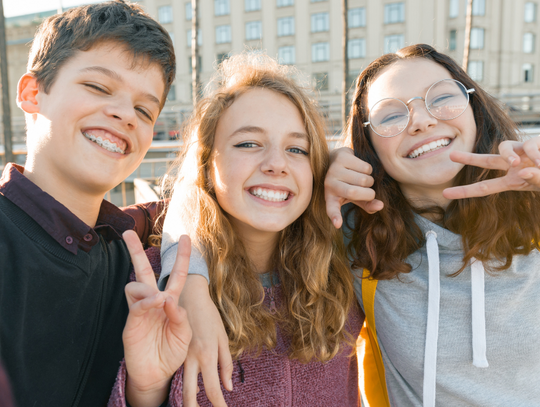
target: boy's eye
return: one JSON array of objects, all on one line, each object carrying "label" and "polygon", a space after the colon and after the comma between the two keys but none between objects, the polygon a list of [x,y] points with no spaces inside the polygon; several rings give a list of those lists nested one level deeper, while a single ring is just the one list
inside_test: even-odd
[{"label": "boy's eye", "polygon": [[98,91],[102,93],[108,94],[108,91],[103,88],[99,86],[94,84],[86,83],[85,86],[93,89]]},{"label": "boy's eye", "polygon": [[234,145],[234,147],[239,148],[254,148],[259,146],[256,143],[252,142],[244,142]]},{"label": "boy's eye", "polygon": [[137,106],[136,110],[145,116],[148,120],[153,121],[153,119],[150,113],[148,113],[145,109],[138,107]]},{"label": "boy's eye", "polygon": [[293,147],[286,150],[288,151],[295,154],[302,154],[306,156],[310,155],[309,154],[308,152],[303,149],[302,149],[298,147]]}]

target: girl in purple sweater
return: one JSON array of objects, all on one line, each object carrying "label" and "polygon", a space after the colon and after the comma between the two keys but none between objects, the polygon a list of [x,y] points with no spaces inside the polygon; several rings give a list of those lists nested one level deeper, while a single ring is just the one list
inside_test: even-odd
[{"label": "girl in purple sweater", "polygon": [[[208,264],[210,279],[208,290],[225,326],[232,358],[232,380],[223,388],[206,391],[202,380],[190,383],[197,375],[186,363],[173,378],[168,403],[175,406],[198,404],[202,407],[226,403],[230,406],[358,406],[358,368],[353,346],[364,319],[354,301],[352,278],[344,252],[342,238],[326,215],[323,182],[329,163],[329,155],[322,118],[314,102],[292,77],[296,72],[263,55],[244,54],[230,58],[221,65],[214,82],[219,86],[212,94],[198,104],[186,132],[185,148],[177,164],[177,178],[173,180],[174,196],[169,208],[177,216]],[[125,374],[122,370],[109,405],[125,405],[123,394]],[[197,320],[184,303],[192,326],[206,322]],[[137,371],[136,382],[145,382],[144,372]],[[224,392],[224,400],[216,400],[216,390]],[[146,379],[150,383],[156,380],[149,372]],[[135,407],[137,398],[128,400]],[[198,394],[188,390],[197,387]]]}]

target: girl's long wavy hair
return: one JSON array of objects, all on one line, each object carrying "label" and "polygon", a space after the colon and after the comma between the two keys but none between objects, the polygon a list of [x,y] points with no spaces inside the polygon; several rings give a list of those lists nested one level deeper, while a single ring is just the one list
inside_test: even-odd
[{"label": "girl's long wavy hair", "polygon": [[[354,257],[353,268],[367,268],[371,277],[381,280],[394,278],[411,271],[411,266],[405,262],[407,257],[425,244],[425,238],[414,220],[414,213],[435,213],[444,227],[462,236],[464,254],[462,267],[454,275],[460,274],[473,257],[483,261],[496,259],[501,262],[500,266],[492,267],[491,271],[500,271],[510,268],[514,254],[528,254],[531,250],[539,248],[540,236],[540,192],[505,192],[485,197],[453,200],[445,210],[439,207],[415,208],[404,196],[397,182],[386,173],[373,147],[368,129],[362,126],[368,120],[367,97],[371,85],[377,78],[380,72],[397,61],[418,58],[425,58],[442,66],[468,89],[475,88],[470,100],[477,128],[474,152],[484,154],[497,154],[499,145],[503,140],[517,140],[517,127],[500,106],[499,102],[483,90],[449,57],[424,44],[418,44],[403,48],[395,54],[386,54],[372,62],[357,78],[355,94],[348,125],[347,134],[357,157],[371,164],[373,168],[374,188],[376,195],[384,204],[384,209],[372,216],[355,207],[349,210],[349,227],[353,230],[349,252]],[[455,178],[454,185],[465,185],[501,176],[505,173],[466,165]]]},{"label": "girl's long wavy hair", "polygon": [[[210,276],[210,294],[220,313],[227,331],[232,355],[237,358],[245,351],[258,353],[265,347],[272,350],[276,345],[276,322],[292,340],[289,357],[304,362],[312,360],[327,361],[336,355],[344,341],[350,341],[346,328],[347,316],[354,297],[352,281],[341,236],[332,225],[325,212],[324,179],[329,163],[329,155],[323,122],[316,104],[294,78],[299,72],[281,65],[267,55],[243,53],[228,59],[221,64],[211,84],[215,89],[197,105],[185,133],[185,148],[176,164],[179,168],[176,181],[169,178],[168,183],[174,182],[175,200],[180,198],[180,209],[187,231],[206,259]],[[280,234],[273,258],[274,270],[278,271],[286,306],[274,315],[263,305],[264,290],[239,235],[232,226],[229,217],[218,204],[208,175],[211,171],[215,133],[219,119],[233,102],[254,87],[268,89],[285,96],[296,106],[302,117],[310,141],[309,154],[313,178],[313,194],[307,210]]]}]

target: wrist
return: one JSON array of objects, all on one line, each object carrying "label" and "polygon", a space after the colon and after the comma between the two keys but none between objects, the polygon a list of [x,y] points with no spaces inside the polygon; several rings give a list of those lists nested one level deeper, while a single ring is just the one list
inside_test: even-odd
[{"label": "wrist", "polygon": [[149,385],[139,385],[132,380],[128,374],[126,381],[126,400],[130,407],[159,407],[167,400],[170,388],[171,379],[165,382]]}]

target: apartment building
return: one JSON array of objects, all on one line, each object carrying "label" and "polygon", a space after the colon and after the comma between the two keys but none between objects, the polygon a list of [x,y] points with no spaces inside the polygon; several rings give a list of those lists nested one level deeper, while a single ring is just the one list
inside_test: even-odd
[{"label": "apartment building", "polygon": [[[199,49],[200,77],[203,85],[209,80],[217,64],[231,54],[240,52],[247,48],[254,51],[263,50],[286,64],[294,65],[306,74],[317,88],[321,105],[327,109],[330,116],[339,117],[342,76],[342,19],[341,0],[199,0]],[[468,73],[491,93],[515,104],[515,109],[540,110],[540,51],[537,43],[540,33],[538,10],[539,0],[473,0],[471,42]],[[414,43],[427,43],[448,54],[461,64],[464,45],[467,0],[348,0],[348,19],[349,31],[348,54],[351,85],[360,71],[380,55]],[[192,12],[190,0],[139,0],[140,4],[166,28],[174,42],[177,55],[177,77],[156,130],[160,138],[173,136],[179,124],[191,109],[191,24]],[[23,74],[31,38],[41,19],[56,11],[17,17],[7,19],[8,50],[11,100],[16,123],[21,113],[15,106],[16,81]],[[519,95],[512,98],[507,95]]]}]

